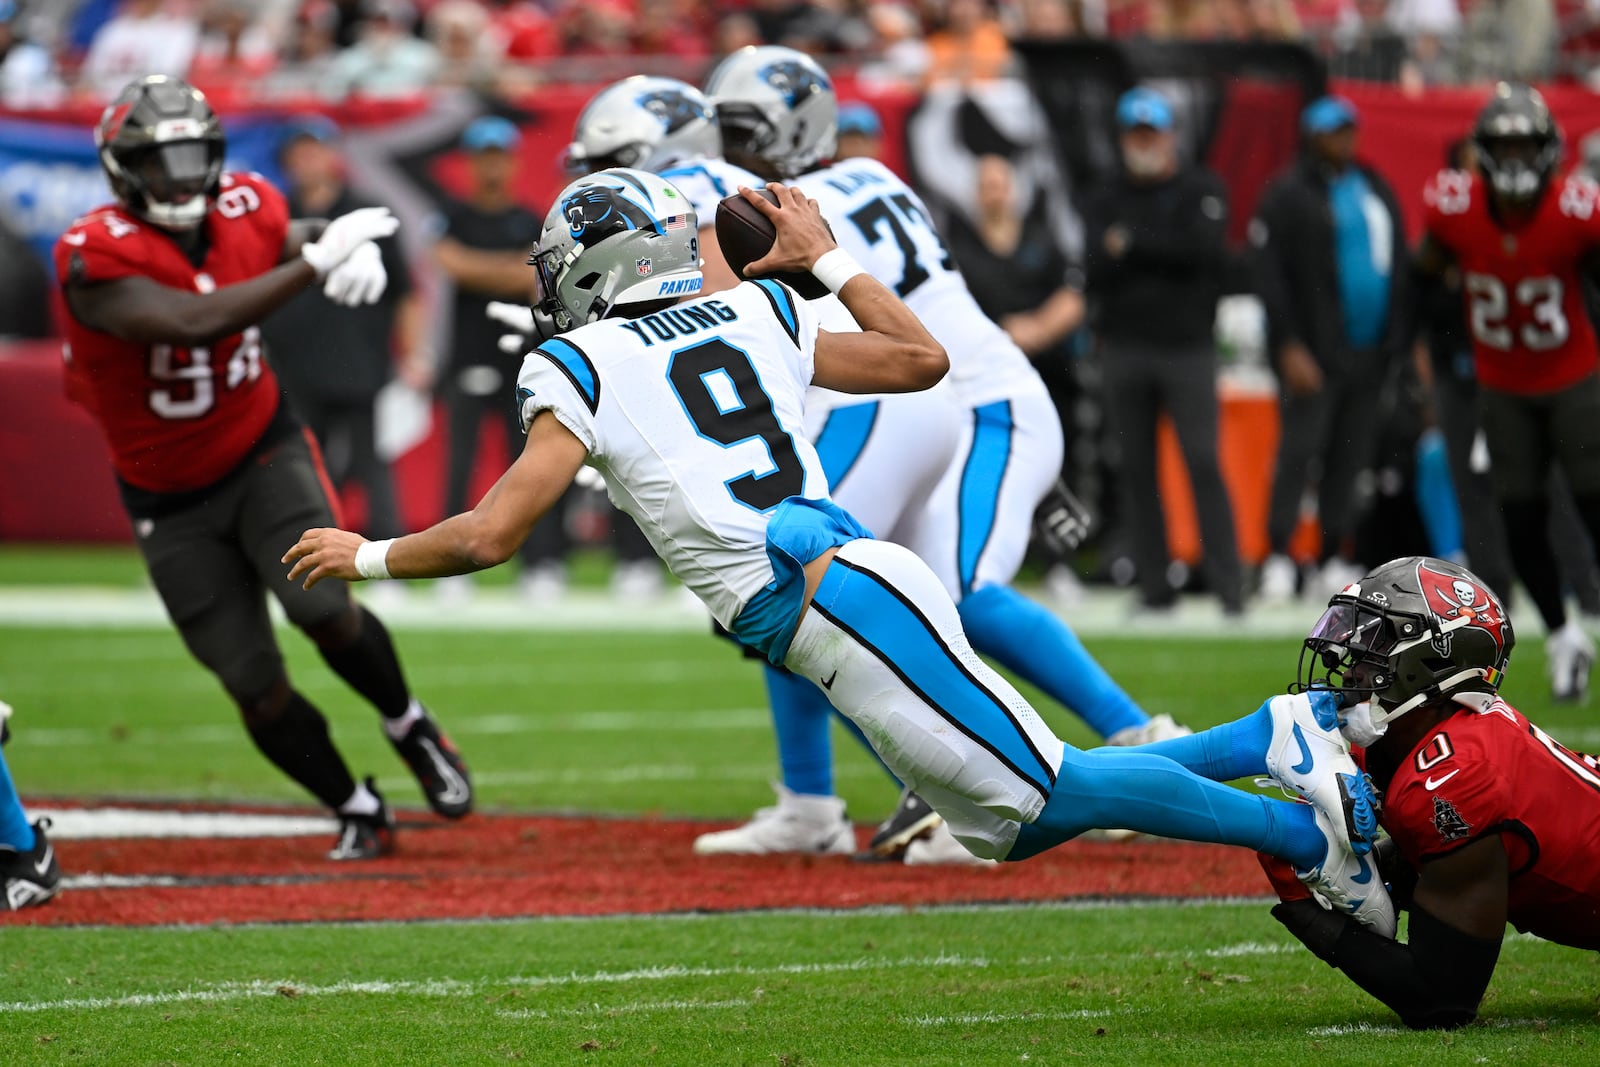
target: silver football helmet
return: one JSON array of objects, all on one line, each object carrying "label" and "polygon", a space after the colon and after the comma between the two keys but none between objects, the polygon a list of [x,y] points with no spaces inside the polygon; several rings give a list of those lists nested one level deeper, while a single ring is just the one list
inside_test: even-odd
[{"label": "silver football helmet", "polygon": [[577,121],[572,142],[566,150],[564,164],[569,174],[583,174],[607,167],[628,167],[657,172],[697,159],[721,158],[722,142],[715,111],[707,97],[690,84],[670,78],[635,75],[608,86],[590,100]]},{"label": "silver football helmet", "polygon": [[780,46],[747,46],[727,56],[711,71],[704,90],[716,108],[725,148],[729,154],[741,153],[769,163],[785,178],[800,175],[833,156],[836,146],[838,105],[831,78],[815,60],[800,51]]},{"label": "silver football helmet", "polygon": [[530,260],[537,268],[540,286],[537,333],[551,336],[603,318],[617,310],[626,315],[645,314],[699,292],[702,286],[697,218],[689,201],[666,180],[642,170],[614,168],[580,178],[562,190],[544,221],[538,245]]}]

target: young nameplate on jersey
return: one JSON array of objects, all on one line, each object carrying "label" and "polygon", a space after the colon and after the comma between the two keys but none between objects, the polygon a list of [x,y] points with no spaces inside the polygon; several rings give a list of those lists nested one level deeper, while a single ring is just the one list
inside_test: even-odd
[{"label": "young nameplate on jersey", "polygon": [[308,529],[284,556],[292,579],[434,577],[481,569],[505,560],[586,462],[601,470],[612,500],[638,522],[671,569],[740,641],[827,693],[834,706],[856,723],[896,774],[937,808],[957,840],[980,858],[1023,859],[1099,825],[1246,846],[1284,858],[1337,907],[1391,935],[1394,917],[1383,888],[1363,885],[1363,846],[1348,830],[1373,804],[1354,774],[1346,784],[1327,759],[1316,808],[1252,795],[1200,778],[1167,759],[1116,749],[1081,752],[1062,743],[1014,688],[973,654],[952,601],[928,566],[904,547],[878,542],[830,499],[815,450],[800,434],[802,392],[812,381],[850,393],[922,389],[944,376],[947,356],[906,306],[837,249],[814,204],[793,188],[774,186],[776,206],[749,190],[777,231],[772,251],[752,271],[809,270],[840,297],[862,329],[837,335],[819,329],[805,303],[775,281],[750,282],[717,296],[677,301],[699,289],[697,220],[674,188],[654,174],[618,169],[583,179],[564,190],[546,221],[535,258],[542,280],[541,315],[553,332],[525,361],[518,393],[529,433],[524,452],[475,509],[413,535],[378,544],[338,529]]}]

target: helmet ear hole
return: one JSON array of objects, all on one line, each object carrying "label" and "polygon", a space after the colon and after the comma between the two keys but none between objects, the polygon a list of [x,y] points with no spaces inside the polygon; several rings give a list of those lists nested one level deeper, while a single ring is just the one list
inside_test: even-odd
[{"label": "helmet ear hole", "polygon": [[593,289],[596,284],[600,281],[601,275],[596,272],[590,272],[578,280],[574,284],[575,288],[587,291]]}]

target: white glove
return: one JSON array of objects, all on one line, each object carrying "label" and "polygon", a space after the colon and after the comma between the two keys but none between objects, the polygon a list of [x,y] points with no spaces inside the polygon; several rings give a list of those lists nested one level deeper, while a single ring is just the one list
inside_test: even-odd
[{"label": "white glove", "polygon": [[1340,713],[1340,729],[1344,737],[1350,744],[1364,747],[1369,747],[1386,734],[1387,724],[1377,724],[1372,721],[1370,702],[1362,702]]},{"label": "white glove", "polygon": [[387,283],[387,275],[379,249],[375,243],[368,241],[357,246],[345,260],[329,272],[323,290],[329,299],[345,307],[354,307],[377,302],[383,296]]},{"label": "white glove", "polygon": [[324,279],[330,271],[350,257],[358,247],[365,243],[395,234],[400,222],[385,207],[371,207],[352,211],[330,222],[318,241],[301,246],[301,255],[315,270],[319,279]]},{"label": "white glove", "polygon": [[527,344],[527,335],[533,331],[535,319],[532,308],[524,304],[496,301],[491,301],[486,308],[486,317],[517,332],[503,335],[497,340],[500,350],[511,355],[520,355]]}]

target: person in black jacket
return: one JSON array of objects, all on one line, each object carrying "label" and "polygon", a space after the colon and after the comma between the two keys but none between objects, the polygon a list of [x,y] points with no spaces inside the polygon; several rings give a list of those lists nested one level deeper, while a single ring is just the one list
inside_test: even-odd
[{"label": "person in black jacket", "polygon": [[1282,432],[1269,511],[1270,554],[1262,571],[1261,595],[1271,601],[1293,597],[1298,576],[1287,550],[1315,464],[1318,506],[1322,530],[1323,594],[1360,577],[1364,570],[1343,557],[1356,521],[1356,486],[1376,439],[1378,413],[1374,385],[1382,381],[1393,358],[1405,348],[1408,265],[1401,213],[1390,187],[1376,172],[1356,161],[1357,112],[1349,100],[1330,96],[1313,101],[1301,116],[1306,152],[1264,191],[1249,235],[1256,250],[1257,285],[1267,313],[1269,348],[1279,375]]},{"label": "person in black jacket", "polygon": [[1225,254],[1227,195],[1219,176],[1207,169],[1180,163],[1170,106],[1161,94],[1141,87],[1124,94],[1116,108],[1124,173],[1089,199],[1085,208],[1087,292],[1099,345],[1110,425],[1122,450],[1121,492],[1143,606],[1160,610],[1173,604],[1176,593],[1168,577],[1167,542],[1156,476],[1156,425],[1162,411],[1171,416],[1188,469],[1196,501],[1209,582],[1229,614],[1242,610],[1242,586],[1231,503],[1220,473],[1214,323]]}]

